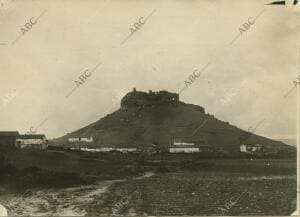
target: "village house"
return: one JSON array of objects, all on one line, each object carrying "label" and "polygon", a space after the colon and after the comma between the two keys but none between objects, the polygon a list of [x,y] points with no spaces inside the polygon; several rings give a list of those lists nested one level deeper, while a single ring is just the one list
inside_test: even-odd
[{"label": "village house", "polygon": [[169,147],[169,152],[172,153],[193,153],[197,152],[206,153],[211,152],[213,151],[211,147],[207,145],[206,144],[204,140],[196,140],[190,141],[192,140],[187,141],[183,141],[178,139],[174,139],[172,146]]},{"label": "village house", "polygon": [[98,148],[100,149],[94,148],[69,148],[72,150],[78,150],[78,149],[82,151],[95,152],[107,152],[115,150],[112,148]]},{"label": "village house", "polygon": [[80,147],[72,147],[69,149],[74,150],[78,150],[90,152],[105,152],[118,151],[124,153],[134,152],[138,149],[134,148],[122,148],[106,147],[96,148]]},{"label": "village house", "polygon": [[115,151],[118,151],[123,153],[134,152],[138,150],[135,148],[116,148]]},{"label": "village house", "polygon": [[1,131],[0,134],[0,145],[8,146],[12,147],[21,148],[29,148],[46,149],[47,147],[47,143],[46,136],[41,134],[40,134],[20,135],[18,131]]},{"label": "village house", "polygon": [[193,146],[196,144],[192,142],[182,142],[174,140],[174,141],[173,145],[176,146]]},{"label": "village house", "polygon": [[[79,137],[72,137],[68,138],[68,142],[65,144],[64,145],[65,148],[69,148],[72,150],[78,150],[92,152],[107,152],[116,151],[124,153],[133,152],[134,152],[138,149],[131,147],[127,147],[121,148],[113,146],[115,145],[109,144],[86,144],[89,143],[95,142],[94,138],[91,135],[89,138]],[[100,146],[102,147],[97,147],[95,146]]]},{"label": "village house", "polygon": [[26,135],[19,135],[17,139],[16,140],[16,147],[19,148],[24,148],[41,149],[46,149],[48,146],[48,141],[46,140],[46,136],[42,134],[30,134]]},{"label": "village house", "polygon": [[85,144],[94,142],[94,139],[91,135],[89,138],[81,137],[71,137],[67,139],[67,143],[66,141],[63,145],[65,148],[69,148],[73,150],[81,150],[82,148],[86,148],[86,145]]},{"label": "village house", "polygon": [[182,146],[180,147],[170,147],[169,152],[172,153],[190,153],[199,152],[199,148],[198,147]]},{"label": "village house", "polygon": [[173,144],[172,145],[169,149],[169,152],[172,153],[193,153],[202,151],[205,149],[201,149],[200,151],[200,144],[202,144],[205,142],[203,141],[184,141],[174,140]]},{"label": "village house", "polygon": [[90,143],[94,141],[93,138],[94,137],[86,138],[82,137],[79,137],[75,138],[68,138],[68,142],[72,143],[75,142],[85,142]]},{"label": "village house", "polygon": [[242,144],[240,146],[240,152],[247,153],[259,152],[263,151],[263,146],[259,144],[250,145]]}]

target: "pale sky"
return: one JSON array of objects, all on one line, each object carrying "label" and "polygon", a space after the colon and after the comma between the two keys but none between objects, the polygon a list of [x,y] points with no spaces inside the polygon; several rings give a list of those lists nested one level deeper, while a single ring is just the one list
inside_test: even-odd
[{"label": "pale sky", "polygon": [[[135,86],[139,90],[166,90],[177,93],[184,85],[184,81],[196,69],[200,69],[210,62],[210,64],[196,81],[181,93],[179,100],[205,107],[206,112],[243,129],[247,129],[265,119],[255,133],[273,138],[287,138],[294,137],[296,133],[296,110],[297,89],[293,90],[287,98],[282,98],[293,86],[299,72],[299,61],[297,55],[297,28],[300,10],[282,5],[265,5],[269,0],[168,0],[140,0],[98,1],[94,0],[36,1],[0,0],[0,67],[1,71],[0,90],[0,130],[18,130],[21,134],[39,125],[38,133],[45,133],[48,138],[58,137],[94,122],[118,108],[120,99]],[[91,76],[68,97],[65,96],[75,87],[75,82],[84,70],[94,68],[98,63],[102,64],[92,72]],[[137,31],[121,46],[121,42],[130,34],[130,27],[142,17],[146,18],[152,11],[153,13],[142,27]],[[239,34],[238,30],[250,17],[254,18],[260,14],[253,25],[231,45],[228,44]],[[11,43],[22,34],[21,29],[30,19],[34,20],[42,14],[37,23],[13,44]]]}]

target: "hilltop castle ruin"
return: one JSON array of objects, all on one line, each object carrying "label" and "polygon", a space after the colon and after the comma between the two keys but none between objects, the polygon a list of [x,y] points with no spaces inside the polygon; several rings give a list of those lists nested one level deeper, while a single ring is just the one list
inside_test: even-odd
[{"label": "hilltop castle ruin", "polygon": [[121,101],[121,107],[124,108],[132,106],[149,106],[157,104],[168,104],[175,103],[179,102],[179,95],[176,93],[172,93],[164,90],[160,91],[155,91],[149,90],[149,92],[138,91],[134,88],[133,87],[133,91],[125,95]]}]

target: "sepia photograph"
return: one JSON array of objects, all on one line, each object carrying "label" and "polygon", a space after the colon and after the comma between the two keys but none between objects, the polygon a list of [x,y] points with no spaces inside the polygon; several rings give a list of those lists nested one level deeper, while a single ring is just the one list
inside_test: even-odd
[{"label": "sepia photograph", "polygon": [[0,0],[0,216],[295,216],[300,215],[299,149],[300,145],[300,1],[293,0],[72,0]]}]

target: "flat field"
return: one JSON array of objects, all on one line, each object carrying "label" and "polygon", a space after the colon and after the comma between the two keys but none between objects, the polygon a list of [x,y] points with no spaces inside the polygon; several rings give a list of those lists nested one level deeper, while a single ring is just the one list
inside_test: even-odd
[{"label": "flat field", "polygon": [[255,158],[250,156],[241,158],[222,158],[207,157],[196,154],[158,154],[150,155],[107,153],[86,153],[70,151],[25,151],[8,151],[5,156],[4,165],[11,165],[2,168],[0,180],[0,203],[7,207],[9,214],[15,216],[37,215],[41,216],[78,215],[98,216],[117,215],[154,215],[161,216],[184,215],[277,215],[290,215],[296,208],[296,158]]},{"label": "flat field", "polygon": [[159,173],[146,179],[137,179],[116,183],[109,188],[108,191],[99,198],[95,197],[94,202],[89,204],[86,209],[88,214],[95,215],[107,213],[126,215],[130,214],[147,215],[229,215],[289,215],[295,210],[296,190],[295,161],[288,159],[219,159],[215,160],[203,160],[197,163],[206,167],[198,167],[196,162],[194,166],[183,170]]}]

